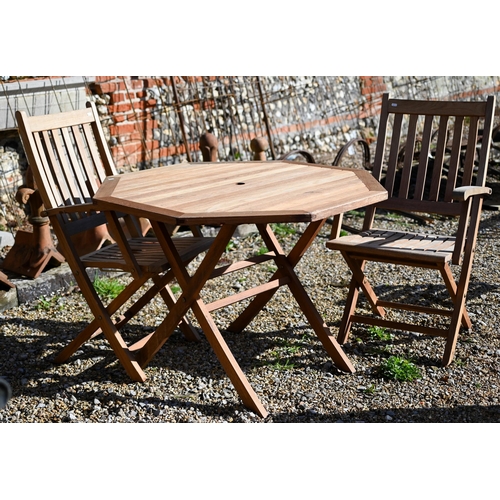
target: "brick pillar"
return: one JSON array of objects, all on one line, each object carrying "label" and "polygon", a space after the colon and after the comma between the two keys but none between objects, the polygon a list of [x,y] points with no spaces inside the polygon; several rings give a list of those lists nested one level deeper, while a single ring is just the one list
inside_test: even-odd
[{"label": "brick pillar", "polygon": [[366,100],[363,106],[363,114],[366,116],[373,116],[379,113],[381,104],[382,94],[387,91],[387,87],[382,76],[360,76],[360,83],[361,93],[365,98]]},{"label": "brick pillar", "polygon": [[151,111],[156,105],[156,99],[151,99],[146,89],[157,85],[156,81],[150,78],[141,78],[126,76],[102,76],[97,78],[92,90],[97,95],[102,96],[106,95],[108,113],[112,120],[108,127],[111,145],[111,154],[117,167],[132,167],[140,163],[149,162],[158,157],[159,142],[153,139],[153,129],[158,126],[157,120],[152,119]]}]

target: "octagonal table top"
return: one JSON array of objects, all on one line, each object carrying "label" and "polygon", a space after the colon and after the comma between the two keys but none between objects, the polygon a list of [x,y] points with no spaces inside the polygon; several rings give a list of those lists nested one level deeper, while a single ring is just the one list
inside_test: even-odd
[{"label": "octagonal table top", "polygon": [[184,163],[107,177],[94,197],[94,201],[103,209],[117,210],[175,225],[239,223],[312,222],[375,203],[387,199],[387,192],[372,176],[368,171],[286,161],[254,161],[246,162]]}]

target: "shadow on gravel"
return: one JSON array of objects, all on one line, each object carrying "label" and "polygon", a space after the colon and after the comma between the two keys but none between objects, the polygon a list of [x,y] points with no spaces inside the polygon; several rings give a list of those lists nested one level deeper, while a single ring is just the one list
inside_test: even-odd
[{"label": "shadow on gravel", "polygon": [[[0,323],[0,337],[2,348],[0,352],[0,375],[17,377],[30,369],[33,376],[39,371],[39,377],[47,376],[47,369],[62,365],[53,364],[54,357],[86,326],[87,322],[65,322],[47,319],[31,320],[12,318],[1,318]],[[306,365],[310,364],[309,356],[303,353],[304,346],[315,351],[310,355],[324,355],[323,348],[308,326],[294,326],[289,328],[259,333],[247,330],[241,333],[235,333],[222,330],[222,334],[231,351],[243,369],[277,362],[281,348],[290,362]],[[214,366],[223,375],[223,371],[210,345],[201,332],[201,342],[193,342],[186,340],[180,331],[176,330],[154,357],[145,369],[164,367],[186,371],[198,376],[214,376]],[[123,371],[105,338],[102,335],[84,344],[69,358],[68,363],[92,360],[93,366],[82,370],[79,374],[70,376],[82,380],[107,380],[118,371]],[[128,342],[139,339],[155,329],[140,325],[128,325],[122,337]],[[2,331],[4,326],[13,326],[22,331],[22,335],[5,335]],[[272,353],[268,361],[259,359],[262,354],[268,350]],[[130,381],[126,375],[112,382]],[[294,355],[289,352],[301,351],[300,355]],[[116,369],[109,365],[117,364]]]},{"label": "shadow on gravel", "polygon": [[[22,336],[0,334],[0,376],[4,376],[12,386],[14,397],[21,395],[37,400],[42,397],[54,400],[59,395],[77,398],[80,405],[84,402],[84,417],[90,419],[97,400],[100,406],[107,409],[109,415],[121,415],[122,405],[132,399],[154,417],[159,418],[170,409],[184,409],[208,417],[217,417],[234,422],[248,422],[248,414],[232,387],[227,395],[205,397],[205,391],[197,387],[197,382],[202,379],[213,380],[216,392],[224,393],[225,384],[218,385],[221,380],[229,380],[204,336],[199,344],[187,341],[177,330],[145,369],[148,377],[143,391],[138,389],[142,385],[129,379],[105,340],[95,339],[81,347],[70,359],[71,369],[53,363],[54,355],[85,326],[85,322],[69,323],[53,320],[0,319],[0,332],[10,325],[22,330]],[[297,369],[309,368],[318,371],[328,370],[334,376],[345,376],[328,362],[323,348],[308,327],[295,327],[263,333],[248,331],[238,334],[223,332],[223,336],[246,374],[260,365],[279,370],[277,363],[283,364],[285,359]],[[367,411],[340,412],[333,409],[330,414],[319,413],[312,408],[271,414],[266,420],[250,419],[255,422],[296,423],[413,422],[500,422],[500,405],[486,406],[466,406],[408,409],[387,408]],[[166,369],[193,379],[193,387],[179,385],[175,394],[168,386],[169,375],[159,371]],[[365,356],[382,345],[374,341],[365,347],[349,343],[344,347],[348,356]],[[438,366],[440,360],[423,355],[416,361],[419,366]],[[151,328],[131,324],[128,329],[131,336],[144,333]],[[397,344],[412,343],[421,339],[402,336],[391,341]],[[70,421],[67,410],[53,417],[54,422]],[[180,411],[179,421],[190,421],[188,413]]]},{"label": "shadow on gravel", "polygon": [[483,218],[483,220],[481,220],[479,237],[481,237],[481,231],[485,229],[489,229],[494,231],[497,235],[499,233],[500,211],[493,211],[485,210],[484,212],[487,216],[487,218]]},{"label": "shadow on gravel", "polygon": [[313,411],[306,411],[301,414],[294,415],[286,414],[278,414],[272,415],[272,422],[277,423],[284,422],[297,423],[419,423],[500,423],[500,405],[484,406],[471,405],[473,406],[459,406],[451,408],[394,409],[340,413],[333,413],[326,415],[319,415]]},{"label": "shadow on gravel", "polygon": [[[48,319],[32,320],[13,318],[1,318],[0,323],[0,375],[8,380],[13,390],[13,397],[22,396],[33,398],[54,398],[59,394],[73,394],[80,401],[88,401],[90,407],[96,398],[103,407],[119,409],[127,397],[113,391],[112,385],[121,385],[121,393],[134,392],[141,384],[131,380],[120,365],[106,340],[101,336],[86,343],[65,363],[56,365],[53,361],[59,351],[65,346],[86,326],[86,322],[66,322]],[[134,400],[151,408],[152,413],[165,406],[198,408],[204,415],[220,415],[233,416],[235,410],[246,411],[232,387],[228,396],[226,405],[218,405],[207,399],[207,404],[198,403],[204,398],[203,390],[196,390],[196,382],[201,379],[211,380],[217,386],[221,380],[230,382],[206,338],[202,335],[201,342],[191,342],[185,339],[180,331],[175,331],[146,368],[145,393],[157,394],[160,383],[168,384],[168,374],[157,377],[161,370],[169,370],[185,378],[191,376],[195,390],[180,390],[175,396],[167,389],[164,397],[140,397],[132,394]],[[222,331],[223,335],[233,354],[245,373],[259,366],[276,368],[278,364],[286,362],[298,368],[310,367],[319,370],[323,368],[325,352],[318,340],[311,334],[310,329],[304,326],[261,333],[246,331],[240,334]],[[139,325],[128,325],[125,337],[139,338],[153,329]],[[1,333],[10,326],[23,333],[19,335]]]}]

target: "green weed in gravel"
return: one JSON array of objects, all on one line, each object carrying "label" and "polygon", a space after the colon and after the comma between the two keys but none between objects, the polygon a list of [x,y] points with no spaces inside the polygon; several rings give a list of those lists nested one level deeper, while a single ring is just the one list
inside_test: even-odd
[{"label": "green weed in gravel", "polygon": [[291,225],[283,223],[272,223],[270,225],[274,233],[277,237],[282,237],[295,234],[296,233],[296,229]]},{"label": "green weed in gravel", "polygon": [[112,278],[102,277],[96,275],[94,280],[93,285],[98,295],[105,299],[111,300],[117,297],[126,287],[116,279]]},{"label": "green weed in gravel", "polygon": [[387,329],[383,327],[375,326],[371,326],[368,330],[371,339],[374,340],[390,341],[393,337],[391,333],[387,331]]},{"label": "green weed in gravel", "polygon": [[381,374],[386,378],[401,381],[410,381],[421,378],[421,371],[415,364],[403,358],[396,356],[390,356],[381,364],[380,369]]},{"label": "green weed in gravel", "polygon": [[[57,295],[50,298],[46,298],[45,296],[41,296],[38,300],[36,307],[35,305],[36,310],[48,310],[55,306],[59,299],[59,295],[58,297]],[[64,307],[60,304],[59,309],[61,309]]]}]

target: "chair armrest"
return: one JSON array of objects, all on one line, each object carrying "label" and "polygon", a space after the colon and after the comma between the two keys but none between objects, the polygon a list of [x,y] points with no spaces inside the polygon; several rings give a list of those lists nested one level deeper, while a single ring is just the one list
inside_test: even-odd
[{"label": "chair armrest", "polygon": [[47,216],[63,213],[73,213],[94,211],[98,211],[97,204],[93,203],[83,203],[83,204],[63,206],[44,210],[43,214]]},{"label": "chair armrest", "polygon": [[492,193],[492,189],[488,187],[476,186],[461,186],[463,187],[456,188],[453,192],[452,196],[453,200],[460,201],[466,201],[470,196],[481,195],[488,195]]}]

